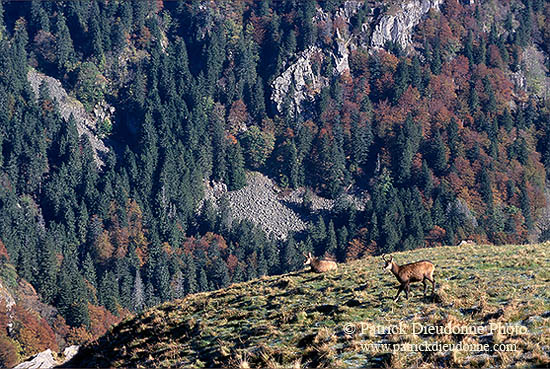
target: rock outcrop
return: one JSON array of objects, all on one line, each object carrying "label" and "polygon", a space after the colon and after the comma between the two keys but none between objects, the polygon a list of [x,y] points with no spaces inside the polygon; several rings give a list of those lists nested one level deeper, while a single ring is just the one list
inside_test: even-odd
[{"label": "rock outcrop", "polygon": [[326,81],[320,75],[318,71],[314,71],[313,67],[315,58],[322,58],[322,50],[318,47],[310,47],[301,53],[296,62],[292,64],[278,77],[272,83],[273,92],[271,98],[275,105],[278,111],[282,113],[284,109],[290,109],[292,115],[298,115],[302,113],[304,103],[308,102],[313,102],[315,95],[320,92],[321,88],[326,85]]},{"label": "rock outcrop", "polygon": [[97,135],[97,120],[111,119],[111,115],[114,111],[114,108],[105,103],[100,104],[94,108],[94,113],[88,113],[81,102],[74,98],[69,96],[59,80],[45,75],[29,67],[27,78],[37,99],[39,97],[40,85],[44,82],[47,87],[51,98],[57,101],[60,115],[67,122],[72,114],[75,120],[79,136],[87,135],[94,151],[94,156],[98,165],[102,166],[101,156],[109,150]]},{"label": "rock outcrop", "polygon": [[371,46],[375,48],[383,48],[388,41],[398,44],[402,49],[406,49],[411,45],[412,32],[413,28],[421,21],[422,17],[428,13],[431,8],[438,9],[443,0],[411,0],[403,3],[395,10],[388,13],[383,16],[375,27],[371,39]]},{"label": "rock outcrop", "polygon": [[80,346],[75,345],[67,347],[64,351],[62,355],[58,355],[50,349],[44,351],[37,354],[26,361],[21,363],[14,367],[14,369],[29,369],[48,368],[52,368],[63,364],[73,358],[78,352]]},{"label": "rock outcrop", "polygon": [[53,356],[53,353],[51,349],[48,349],[44,351],[37,354],[31,358],[27,361],[23,362],[18,365],[13,368],[15,369],[24,369],[47,368],[52,368],[60,364]]},{"label": "rock outcrop", "polygon": [[[299,54],[297,60],[286,68],[271,84],[272,90],[271,100],[279,113],[288,113],[294,116],[301,116],[307,119],[307,104],[314,102],[318,93],[327,83],[327,78],[322,76],[319,70],[320,63],[330,58],[334,68],[332,73],[338,75],[349,69],[349,57],[352,50],[359,48],[372,49],[383,48],[388,41],[398,44],[405,50],[411,46],[413,29],[431,9],[438,9],[443,0],[406,0],[399,5],[395,4],[384,14],[380,14],[381,5],[368,11],[359,29],[352,32],[352,19],[364,5],[363,1],[351,0],[344,2],[340,8],[331,13],[324,11],[322,7],[318,7],[313,21],[319,28],[319,40],[315,46],[311,46]],[[332,40],[327,44],[327,38]]]}]

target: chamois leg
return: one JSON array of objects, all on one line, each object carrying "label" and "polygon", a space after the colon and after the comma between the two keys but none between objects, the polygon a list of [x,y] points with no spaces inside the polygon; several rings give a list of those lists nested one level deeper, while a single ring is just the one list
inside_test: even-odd
[{"label": "chamois leg", "polygon": [[435,279],[432,275],[431,277],[426,277],[432,284],[432,302],[435,295]]},{"label": "chamois leg", "polygon": [[400,285],[398,289],[398,291],[394,299],[394,301],[397,301],[399,296],[399,295],[403,289],[403,285]]},{"label": "chamois leg", "polygon": [[425,298],[426,295],[427,284],[426,281],[426,277],[424,277],[424,279],[422,281],[424,289],[423,290],[423,294]]},{"label": "chamois leg", "polygon": [[410,283],[407,283],[405,286],[406,299],[408,300],[409,299],[410,287]]}]

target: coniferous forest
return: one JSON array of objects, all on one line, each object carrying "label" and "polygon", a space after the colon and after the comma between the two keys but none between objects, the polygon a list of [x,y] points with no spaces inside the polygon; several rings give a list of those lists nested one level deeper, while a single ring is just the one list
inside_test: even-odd
[{"label": "coniferous forest", "polygon": [[[381,47],[371,47],[369,25],[401,1],[357,1],[353,12],[341,11],[344,1],[166,1],[158,0],[36,1],[0,1],[0,287],[15,289],[24,281],[54,313],[36,317],[21,307],[10,312],[10,327],[0,294],[0,366],[8,366],[45,348],[83,342],[104,332],[114,322],[162,302],[264,276],[302,269],[303,252],[332,255],[339,261],[422,247],[457,244],[464,239],[501,245],[550,240],[550,224],[545,223],[547,171],[550,167],[550,121],[548,76],[550,45],[550,2],[544,0],[470,1],[446,0],[423,16],[405,49],[401,43],[388,41]],[[307,194],[335,200],[331,211],[312,213],[306,229],[278,239],[251,221],[232,219],[228,205],[204,201],[205,183],[224,183],[230,192],[244,187],[250,171],[258,171],[273,179],[282,191],[306,187]],[[35,92],[29,80],[30,71],[53,78],[90,114],[103,103],[115,108],[84,135],[78,115],[65,116],[43,79]],[[295,77],[282,91],[280,76],[297,64],[305,69],[301,85]],[[362,193],[364,201],[360,208],[345,195]],[[347,43],[345,68],[340,68],[342,39]]]}]

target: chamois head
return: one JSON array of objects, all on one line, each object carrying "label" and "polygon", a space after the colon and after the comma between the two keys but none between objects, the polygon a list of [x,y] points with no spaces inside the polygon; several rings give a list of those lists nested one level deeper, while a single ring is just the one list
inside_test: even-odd
[{"label": "chamois head", "polygon": [[307,255],[304,252],[303,255],[306,259],[304,263],[304,266],[308,265],[312,265],[311,264],[314,258],[311,253],[310,251]]},{"label": "chamois head", "polygon": [[320,273],[329,272],[327,271],[337,270],[338,267],[336,262],[332,260],[328,260],[324,259],[322,260],[314,256],[310,253],[307,254],[303,253],[303,254],[306,259],[304,265],[311,265],[311,270]]},{"label": "chamois head", "polygon": [[384,260],[385,264],[383,268],[384,269],[390,271],[392,269],[393,257],[394,256],[390,256],[390,259],[386,259],[385,255],[382,255],[382,259]]}]

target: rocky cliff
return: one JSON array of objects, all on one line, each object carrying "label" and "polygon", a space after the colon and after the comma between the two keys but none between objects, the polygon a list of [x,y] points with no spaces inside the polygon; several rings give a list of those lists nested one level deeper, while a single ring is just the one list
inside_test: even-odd
[{"label": "rocky cliff", "polygon": [[403,49],[408,49],[411,43],[412,32],[414,28],[421,20],[432,8],[438,10],[442,0],[414,0],[404,2],[398,6],[395,10],[389,12],[383,16],[375,27],[371,39],[371,47],[376,48],[383,48],[388,41],[398,44]]},{"label": "rocky cliff", "polygon": [[324,62],[330,59],[333,67],[333,74],[341,74],[349,69],[349,56],[352,51],[359,48],[370,50],[385,47],[388,42],[398,44],[403,50],[410,50],[412,43],[412,35],[414,28],[432,8],[438,10],[444,0],[409,0],[397,4],[393,4],[384,12],[386,4],[381,3],[368,10],[364,21],[356,31],[352,32],[352,19],[365,3],[361,1],[345,1],[340,8],[333,13],[329,13],[318,7],[313,22],[318,28],[320,35],[329,35],[329,43],[320,36],[316,46],[312,46],[300,53],[295,61],[286,68],[271,84],[272,90],[271,100],[279,113],[289,113],[293,115],[307,115],[307,105],[313,103],[321,89],[328,84],[327,78],[321,75],[319,66]]},{"label": "rocky cliff", "polygon": [[286,109],[290,109],[291,115],[298,115],[302,113],[304,109],[303,105],[307,102],[313,102],[315,97],[326,84],[326,80],[320,76],[319,72],[314,70],[313,66],[315,58],[322,58],[322,50],[318,47],[311,47],[301,53],[296,61],[292,64],[278,77],[272,83],[273,94],[271,98],[279,112],[283,112]]},{"label": "rocky cliff", "polygon": [[17,365],[12,369],[31,369],[48,368],[52,368],[61,365],[70,360],[78,353],[79,346],[73,345],[64,349],[62,354],[58,354],[49,349],[39,353],[32,357],[28,360]]},{"label": "rocky cliff", "polygon": [[67,94],[60,81],[52,77],[47,76],[39,72],[32,68],[29,68],[27,78],[37,98],[38,98],[41,84],[45,83],[51,98],[57,102],[60,114],[65,121],[68,121],[71,115],[74,117],[76,124],[79,136],[86,135],[88,138],[94,151],[94,155],[98,165],[102,165],[101,157],[109,150],[98,136],[97,123],[100,120],[109,119],[114,112],[114,108],[105,103],[95,107],[92,113],[88,113],[81,102]]}]

